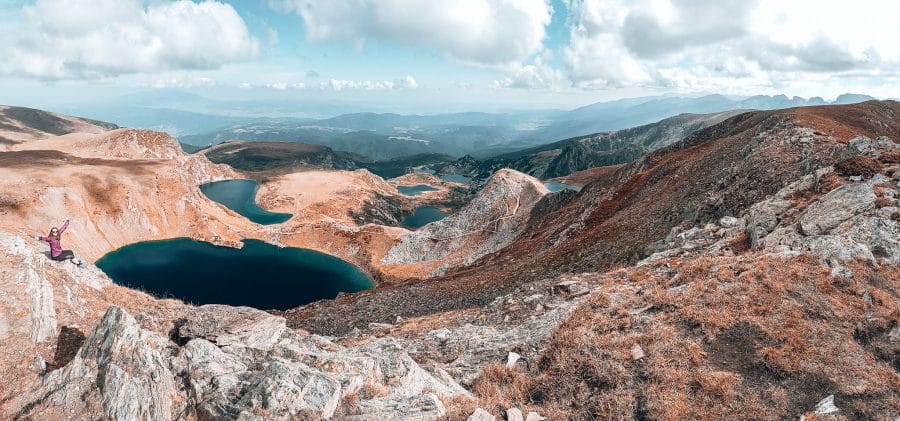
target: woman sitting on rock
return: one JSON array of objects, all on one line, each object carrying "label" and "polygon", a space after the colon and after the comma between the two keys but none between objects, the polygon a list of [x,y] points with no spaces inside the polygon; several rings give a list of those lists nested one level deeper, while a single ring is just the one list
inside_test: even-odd
[{"label": "woman sitting on rock", "polygon": [[60,236],[65,231],[69,224],[68,218],[60,228],[52,227],[48,236],[40,236],[36,237],[38,240],[46,242],[50,245],[50,254],[52,260],[59,261],[71,260],[72,262],[80,267],[84,267],[84,262],[75,257],[73,250],[63,250],[60,243]]}]

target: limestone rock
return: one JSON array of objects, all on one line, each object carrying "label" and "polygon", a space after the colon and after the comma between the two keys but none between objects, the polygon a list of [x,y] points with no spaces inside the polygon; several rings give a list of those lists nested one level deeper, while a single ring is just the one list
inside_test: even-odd
[{"label": "limestone rock", "polygon": [[780,199],[769,199],[755,204],[748,209],[746,217],[746,229],[752,248],[758,248],[762,239],[776,228],[781,218],[781,216],[791,205],[789,201]]},{"label": "limestone rock", "polygon": [[[387,397],[364,400],[356,405],[356,415],[342,415],[340,419],[365,421],[374,420],[388,420],[397,419],[421,421],[432,420],[446,416],[446,409],[440,399],[433,392],[404,400],[398,400]],[[397,416],[403,414],[401,418]]]},{"label": "limestone rock", "polygon": [[819,257],[826,262],[833,261],[844,263],[859,259],[870,262],[874,262],[874,256],[868,247],[844,236],[828,235],[814,236],[801,238],[797,249]]},{"label": "limestone rock", "polygon": [[236,307],[221,305],[205,305],[192,310],[177,326],[177,334],[181,339],[203,338],[221,347],[232,345],[269,351],[287,330],[285,319],[250,307]]},{"label": "limestone rock", "polygon": [[590,288],[582,282],[573,280],[566,280],[568,281],[563,281],[556,284],[556,289],[566,294],[571,296],[576,297],[590,293]]},{"label": "limestone rock", "polygon": [[509,368],[513,368],[518,360],[521,358],[521,355],[517,353],[513,352],[509,352],[508,356],[507,357],[506,367]]},{"label": "limestone rock", "polygon": [[533,411],[530,411],[526,417],[526,421],[542,421],[546,419],[546,418]]},{"label": "limestone rock", "polygon": [[435,338],[440,341],[446,341],[450,336],[452,332],[446,328],[440,328],[442,329],[437,329],[429,332],[428,335]]},{"label": "limestone rock", "polygon": [[330,418],[337,407],[341,394],[341,384],[334,378],[326,374],[314,370],[300,363],[276,359],[266,364],[265,368],[238,403],[241,407],[252,408],[263,408],[275,417],[281,419],[295,417],[302,411],[312,411],[319,414],[324,418]]},{"label": "limestone rock", "polygon": [[723,227],[727,228],[731,228],[735,226],[739,223],[738,219],[732,216],[725,216],[720,219],[719,224]]},{"label": "limestone rock", "polygon": [[55,419],[65,412],[93,419],[129,420],[133,419],[168,420],[190,413],[205,419],[265,419],[284,420],[313,415],[324,418],[333,417],[343,397],[358,392],[365,384],[384,392],[371,396],[362,396],[356,402],[357,409],[384,419],[433,419],[447,413],[438,397],[470,394],[439,368],[433,375],[417,364],[395,338],[379,338],[351,347],[340,346],[323,337],[299,333],[285,328],[285,319],[254,309],[223,306],[189,308],[183,318],[177,319],[170,335],[141,328],[136,320],[118,307],[111,307],[87,337],[79,353],[66,366],[50,373],[42,384],[26,396],[21,416]]},{"label": "limestone rock", "polygon": [[496,419],[495,417],[485,410],[481,408],[477,408],[467,419],[467,421],[495,421]]},{"label": "limestone rock", "polygon": [[885,136],[880,136],[874,139],[864,136],[857,136],[849,141],[845,149],[841,155],[844,157],[861,154],[877,158],[884,152],[899,147],[891,139]]},{"label": "limestone rock", "polygon": [[893,265],[900,265],[900,228],[897,221],[876,217],[870,217],[858,216],[852,220],[847,229],[847,236],[858,243],[865,244],[871,252],[873,256],[881,260],[884,264]]},{"label": "limestone rock", "polygon": [[509,408],[506,412],[506,420],[509,421],[524,421],[524,418],[522,412],[517,408]]},{"label": "limestone rock", "polygon": [[642,348],[639,344],[635,344],[631,349],[632,360],[636,361],[641,359],[645,357],[645,354]]},{"label": "limestone rock", "polygon": [[177,388],[168,363],[168,341],[160,336],[141,329],[133,317],[117,307],[110,307],[86,339],[79,354],[67,366],[48,375],[42,387],[47,391],[47,400],[37,397],[29,415],[39,419],[48,404],[55,404],[88,417],[89,413],[95,416],[115,420],[170,420],[182,411],[184,403],[177,400]]},{"label": "limestone rock", "polygon": [[876,196],[871,183],[851,184],[842,186],[828,193],[818,201],[809,206],[799,223],[802,233],[809,235],[817,235],[826,234],[844,221],[873,207]]},{"label": "limestone rock", "polygon": [[834,401],[834,395],[829,395],[818,402],[814,409],[814,413],[821,415],[833,413],[840,410],[835,406]]}]

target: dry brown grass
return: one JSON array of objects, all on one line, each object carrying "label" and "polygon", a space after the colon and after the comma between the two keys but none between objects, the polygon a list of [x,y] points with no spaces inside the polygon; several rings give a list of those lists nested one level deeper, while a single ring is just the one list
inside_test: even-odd
[{"label": "dry brown grass", "polygon": [[465,309],[455,310],[418,317],[413,317],[402,321],[397,327],[397,331],[392,333],[393,336],[400,336],[410,334],[420,334],[441,328],[453,323],[456,320],[468,316],[474,315],[478,313],[478,309],[474,308],[469,308]]},{"label": "dry brown grass", "polygon": [[451,421],[466,420],[478,407],[478,401],[479,400],[460,395],[455,395],[451,397],[442,397],[442,402],[446,410],[445,420]]},{"label": "dry brown grass", "polygon": [[4,196],[0,198],[0,214],[10,212],[18,213],[19,214],[23,213],[23,204],[13,197]]},{"label": "dry brown grass", "polygon": [[360,398],[365,399],[370,399],[374,398],[385,397],[389,395],[388,389],[383,386],[371,382],[367,382],[362,387],[359,392]]},{"label": "dry brown grass", "polygon": [[900,149],[896,148],[891,150],[883,153],[880,158],[883,163],[890,164],[895,164],[900,163]]},{"label": "dry brown grass", "polygon": [[[900,268],[874,268],[860,262],[849,266],[855,273],[853,279],[832,278],[829,268],[810,256],[785,259],[754,254],[740,256],[669,261],[667,266],[632,268],[625,279],[605,278],[600,287],[551,337],[532,372],[510,370],[498,365],[487,367],[472,387],[480,406],[498,415],[509,406],[529,406],[553,419],[786,419],[808,411],[822,398],[833,393],[843,416],[850,418],[884,418],[900,412],[900,375],[895,371],[897,346],[890,343],[886,333],[900,322]],[[634,362],[629,349],[639,343],[647,356]],[[668,287],[688,285],[683,292],[668,292]],[[673,268],[679,275],[670,278]]]},{"label": "dry brown grass", "polygon": [[855,155],[837,162],[834,166],[837,173],[846,176],[862,176],[866,178],[869,178],[878,173],[882,172],[883,168],[882,164],[873,158],[860,155]]},{"label": "dry brown grass", "polygon": [[818,191],[821,193],[826,193],[838,187],[844,183],[843,178],[834,172],[829,172],[821,177],[818,182]]},{"label": "dry brown grass", "polygon": [[893,206],[893,202],[891,199],[884,197],[880,197],[876,199],[875,204],[878,208]]}]

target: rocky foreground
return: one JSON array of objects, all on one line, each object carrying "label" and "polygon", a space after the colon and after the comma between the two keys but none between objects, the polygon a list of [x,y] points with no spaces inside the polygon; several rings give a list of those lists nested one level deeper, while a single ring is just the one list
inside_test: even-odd
[{"label": "rocky foreground", "polygon": [[[461,212],[470,217],[437,224],[419,234],[403,231],[386,246],[384,258],[396,258],[399,265],[457,259],[466,262],[437,277],[386,283],[373,290],[278,313],[216,305],[197,307],[113,285],[100,271],[47,261],[38,243],[6,229],[0,236],[0,372],[6,380],[0,395],[0,418],[39,419],[532,419],[892,419],[900,413],[900,118],[900,103],[875,102],[851,106],[740,115],[632,163],[597,175],[580,193],[551,194],[522,174],[501,171]],[[472,231],[491,249],[453,248],[453,242],[431,244],[422,236]],[[486,207],[484,199],[507,191],[505,206]],[[527,209],[505,224],[511,209]]]}]

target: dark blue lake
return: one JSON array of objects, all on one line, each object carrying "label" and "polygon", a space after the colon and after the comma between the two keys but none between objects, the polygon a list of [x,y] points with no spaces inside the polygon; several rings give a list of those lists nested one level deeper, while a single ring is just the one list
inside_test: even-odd
[{"label": "dark blue lake", "polygon": [[402,224],[408,228],[416,229],[425,225],[431,222],[437,221],[444,218],[448,215],[437,208],[430,206],[421,206],[416,208],[412,214],[403,219]]},{"label": "dark blue lake", "polygon": [[551,192],[557,192],[568,189],[568,190],[579,191],[581,190],[581,188],[553,181],[547,181],[543,183],[546,188]]},{"label": "dark blue lake", "polygon": [[442,179],[446,181],[460,183],[467,184],[471,182],[471,178],[464,176],[456,174],[448,174],[440,177]]},{"label": "dark blue lake", "polygon": [[117,284],[144,291],[160,297],[173,297],[195,304],[225,304],[239,306],[249,306],[261,309],[290,309],[316,300],[333,298],[340,292],[357,292],[374,286],[372,279],[359,268],[339,258],[313,250],[298,248],[282,248],[257,240],[244,240],[242,250],[183,238],[135,243],[110,252],[95,263]]},{"label": "dark blue lake", "polygon": [[421,185],[405,186],[397,186],[397,190],[402,194],[408,196],[416,196],[424,192],[431,191],[436,191],[437,189],[432,187],[428,185]]},{"label": "dark blue lake", "polygon": [[252,180],[227,180],[201,184],[200,190],[210,199],[223,205],[256,223],[266,225],[281,223],[290,219],[292,215],[288,213],[273,213],[259,207],[256,202],[256,196],[259,186],[257,182]]}]

